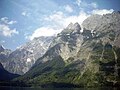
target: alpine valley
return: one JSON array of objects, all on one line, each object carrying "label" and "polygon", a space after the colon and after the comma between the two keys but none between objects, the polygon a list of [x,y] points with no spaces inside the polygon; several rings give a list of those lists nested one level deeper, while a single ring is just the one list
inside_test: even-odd
[{"label": "alpine valley", "polygon": [[[42,37],[36,38],[29,42],[23,45],[14,51],[13,52],[9,50],[4,49],[1,45],[0,50],[1,50],[0,57],[0,62],[2,63],[5,69],[12,73],[18,74],[22,75],[12,80],[12,82],[15,82],[24,83],[29,86],[51,87],[74,87],[95,86],[120,86],[120,12],[114,12],[110,14],[100,15],[93,15],[84,20],[81,26],[79,23],[74,23],[76,24],[70,23],[64,30],[63,28],[62,32],[57,34],[57,36],[49,37]],[[3,68],[1,65],[0,69]]]}]

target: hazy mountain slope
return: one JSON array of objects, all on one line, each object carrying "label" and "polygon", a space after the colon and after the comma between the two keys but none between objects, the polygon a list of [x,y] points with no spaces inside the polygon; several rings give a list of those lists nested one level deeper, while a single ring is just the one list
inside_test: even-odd
[{"label": "hazy mountain slope", "polygon": [[3,65],[4,67],[9,60],[8,59],[8,58],[10,54],[12,51],[8,49],[5,49],[1,44],[0,47],[0,63],[4,64]]},{"label": "hazy mountain slope", "polygon": [[32,40],[33,41],[28,42],[20,47],[18,48],[10,54],[8,59],[10,60],[6,63],[5,68],[7,70],[11,72],[11,73],[22,74],[23,74],[28,71],[38,58],[40,57],[45,53],[49,46],[51,42],[54,37],[39,37]]},{"label": "hazy mountain slope", "polygon": [[120,13],[118,12],[113,12],[112,14],[108,14],[101,16],[94,15],[88,18],[82,23],[84,30],[81,34],[80,32],[80,28],[81,29],[78,23],[74,24],[71,24],[59,34],[58,35],[53,41],[50,46],[50,49],[42,56],[44,57],[39,58],[34,65],[26,74],[19,78],[18,79],[26,82],[33,85],[41,85],[50,84],[54,86],[55,83],[60,84],[60,83],[76,85],[81,86],[102,86],[106,85],[115,86],[119,86],[120,84],[120,43],[119,45],[120,39]]}]

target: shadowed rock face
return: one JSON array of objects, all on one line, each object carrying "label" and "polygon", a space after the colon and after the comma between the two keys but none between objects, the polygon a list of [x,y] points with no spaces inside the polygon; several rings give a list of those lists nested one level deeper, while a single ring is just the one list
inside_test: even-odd
[{"label": "shadowed rock face", "polygon": [[20,75],[10,73],[4,69],[4,68],[0,62],[0,81],[8,81],[13,79],[14,78],[18,77]]},{"label": "shadowed rock face", "polygon": [[3,69],[3,67],[1,63],[0,64],[0,69]]},{"label": "shadowed rock face", "polygon": [[4,51],[4,47],[0,45],[0,52],[3,52]]}]

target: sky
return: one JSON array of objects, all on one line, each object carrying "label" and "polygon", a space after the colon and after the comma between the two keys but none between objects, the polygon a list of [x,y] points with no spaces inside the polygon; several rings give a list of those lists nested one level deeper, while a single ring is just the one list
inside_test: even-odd
[{"label": "sky", "polygon": [[102,15],[104,14],[111,13],[114,11],[119,11],[120,9],[119,4],[120,6],[120,0],[0,0],[0,45],[2,45],[6,48],[9,49],[14,50],[18,47],[26,42],[27,42],[34,39],[35,37],[44,36],[50,36],[55,35],[65,28],[69,23],[73,22],[73,23],[77,22],[80,24],[88,17],[93,14],[98,14]]}]

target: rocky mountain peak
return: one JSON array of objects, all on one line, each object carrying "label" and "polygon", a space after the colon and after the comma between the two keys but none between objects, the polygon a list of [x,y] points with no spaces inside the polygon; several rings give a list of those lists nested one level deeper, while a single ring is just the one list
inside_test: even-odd
[{"label": "rocky mountain peak", "polygon": [[81,28],[79,24],[79,23],[76,22],[75,24],[71,23],[60,33],[63,34],[69,34],[80,33]]},{"label": "rocky mountain peak", "polygon": [[81,28],[78,22],[76,22],[73,26],[72,30],[73,28],[74,31],[73,32],[81,33],[80,32]]},{"label": "rocky mountain peak", "polygon": [[78,22],[74,23],[76,24],[71,23],[68,25],[66,29],[79,30],[81,30],[81,28]]},{"label": "rocky mountain peak", "polygon": [[81,28],[78,22],[76,22],[73,27],[75,28],[73,29],[79,29],[80,31]]},{"label": "rocky mountain peak", "polygon": [[74,24],[71,22],[67,27],[66,29],[71,29],[72,28]]}]

